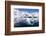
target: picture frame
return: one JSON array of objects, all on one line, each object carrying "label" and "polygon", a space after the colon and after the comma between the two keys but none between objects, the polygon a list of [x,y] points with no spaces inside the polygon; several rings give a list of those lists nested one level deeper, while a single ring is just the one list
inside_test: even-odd
[{"label": "picture frame", "polygon": [[[5,35],[18,35],[18,34],[34,34],[34,33],[44,33],[45,32],[45,4],[44,3],[36,3],[36,2],[5,1]],[[21,23],[20,23],[20,26],[17,25],[18,24],[17,22],[19,21],[20,22],[20,19],[18,20],[19,16],[21,16],[23,13],[24,12],[25,15],[25,11],[27,13],[25,17],[27,19],[27,21],[29,21],[29,20],[34,21],[36,19],[32,20],[32,17],[30,16],[31,14],[34,15],[35,14],[37,15],[38,14],[38,16],[40,16],[40,17],[37,17],[37,21],[38,19],[40,20],[37,22],[38,23],[38,25],[30,25],[28,26],[28,25],[26,25],[22,27]],[[17,15],[19,15],[17,18],[18,21],[16,22],[16,23],[12,21],[15,20],[16,21],[16,19],[13,19],[13,17],[16,18]],[[16,15],[16,13],[18,11],[18,13],[20,13],[20,14],[18,14]],[[14,11],[13,9],[15,9],[15,13],[13,14]],[[24,15],[21,17],[21,20],[22,18],[24,19],[23,17]],[[30,17],[30,19],[29,18],[27,19],[27,17],[26,16]],[[22,21],[23,23],[25,23],[25,21]],[[34,12],[37,12],[37,14],[35,13]],[[31,23],[31,24],[33,24],[34,22]],[[15,26],[13,25],[15,23]],[[33,12],[33,14],[31,12]],[[38,14],[39,12],[40,14]],[[28,22],[28,24],[30,23]],[[19,12],[22,12],[22,13]],[[28,12],[27,11],[28,10]],[[39,26],[41,26],[39,27]],[[19,11],[18,10],[19,10]],[[30,12],[30,13],[29,12]],[[29,13],[29,14],[28,14]],[[14,15],[15,14],[15,15]],[[21,14],[21,15],[20,15]],[[28,15],[27,14],[28,14]],[[30,15],[29,15],[30,14]],[[14,16],[13,15],[14,15]],[[15,17],[14,16],[15,16]],[[33,17],[34,17],[34,16]],[[29,19],[29,20],[28,19]],[[36,24],[36,23],[35,23]],[[17,25],[17,26],[16,26]],[[13,26],[14,26],[14,27]],[[30,27],[29,27],[30,26]],[[15,29],[14,29],[15,28]]]}]

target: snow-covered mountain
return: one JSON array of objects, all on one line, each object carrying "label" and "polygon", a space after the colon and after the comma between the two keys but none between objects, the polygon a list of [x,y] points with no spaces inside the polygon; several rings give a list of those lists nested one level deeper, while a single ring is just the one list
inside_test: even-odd
[{"label": "snow-covered mountain", "polygon": [[[30,13],[22,11],[16,10],[14,12],[14,22],[17,23],[21,22],[26,23],[26,21],[29,25],[33,25],[34,22],[38,22],[39,20],[39,13],[37,12]],[[32,22],[32,23],[31,24],[31,22]]]}]

